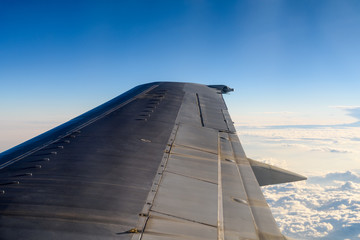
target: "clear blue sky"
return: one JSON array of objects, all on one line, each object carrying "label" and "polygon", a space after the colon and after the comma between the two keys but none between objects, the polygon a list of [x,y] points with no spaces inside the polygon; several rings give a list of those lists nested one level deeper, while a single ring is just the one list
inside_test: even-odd
[{"label": "clear blue sky", "polygon": [[62,121],[75,116],[139,84],[154,81],[186,81],[210,84],[226,84],[237,91],[226,99],[237,122],[254,112],[295,111],[310,114],[327,110],[328,106],[358,105],[360,81],[360,1],[304,0],[283,1],[279,0],[249,1],[47,1],[12,1],[2,0],[0,4],[0,101],[1,119],[10,120],[18,118],[22,120],[49,119]]}]

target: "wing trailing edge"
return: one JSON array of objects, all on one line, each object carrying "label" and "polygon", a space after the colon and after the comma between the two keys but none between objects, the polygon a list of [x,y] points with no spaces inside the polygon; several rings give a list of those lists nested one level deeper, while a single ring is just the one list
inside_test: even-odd
[{"label": "wing trailing edge", "polygon": [[304,180],[308,179],[304,176],[275,166],[261,162],[248,158],[250,164],[260,186],[272,185],[275,184],[292,182]]}]

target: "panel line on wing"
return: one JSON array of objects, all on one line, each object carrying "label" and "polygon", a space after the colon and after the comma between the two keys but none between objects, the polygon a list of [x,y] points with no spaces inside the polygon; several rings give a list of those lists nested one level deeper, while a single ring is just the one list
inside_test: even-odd
[{"label": "panel line on wing", "polygon": [[175,146],[179,146],[184,148],[188,148],[194,150],[196,150],[212,154],[216,154],[214,152],[205,150],[205,149],[195,147],[187,145],[183,145],[181,144],[175,143]]},{"label": "panel line on wing", "polygon": [[224,240],[225,237],[224,232],[224,222],[223,203],[222,182],[221,165],[221,147],[220,136],[218,132],[218,240]]},{"label": "panel line on wing", "polygon": [[152,207],[161,181],[169,158],[171,149],[174,143],[175,137],[177,133],[179,126],[178,124],[175,124],[169,138],[168,143],[166,146],[162,160],[158,168],[157,173],[154,178],[151,189],[147,197],[146,202],[140,214],[138,215],[140,216],[138,221],[136,230],[139,231],[138,233],[133,235],[131,239],[132,240],[138,239],[140,240],[142,237],[146,227],[147,222],[149,219],[149,213]]},{"label": "panel line on wing", "polygon": [[[214,160],[210,158],[206,158],[199,156],[190,155],[183,153],[175,152],[173,150],[171,154],[175,156],[186,157],[191,157],[193,159],[197,159],[205,161],[212,161]],[[216,155],[214,153],[210,152],[208,152],[192,148],[188,148],[187,146],[182,146],[178,145],[174,148],[177,149],[179,149],[180,146],[182,149],[189,149],[204,153],[208,154],[212,154]]]},{"label": "panel line on wing", "polygon": [[186,218],[181,217],[174,215],[170,214],[155,210],[152,210],[150,211],[156,213],[161,214],[167,216],[168,216],[179,219],[191,222],[200,224],[216,228],[218,226],[213,225],[198,221]]},{"label": "panel line on wing", "polygon": [[217,183],[210,181],[204,179],[198,178],[191,176],[183,174],[182,174],[175,172],[167,170],[166,171],[166,172],[174,174],[185,177],[190,178],[201,181],[217,185]]}]

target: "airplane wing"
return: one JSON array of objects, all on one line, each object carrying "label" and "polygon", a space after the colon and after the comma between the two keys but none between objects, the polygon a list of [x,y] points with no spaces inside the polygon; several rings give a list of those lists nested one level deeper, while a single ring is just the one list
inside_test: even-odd
[{"label": "airplane wing", "polygon": [[285,239],[279,230],[259,186],[282,182],[302,180],[302,176],[252,160],[247,158],[242,147],[222,96],[233,89],[220,85],[210,86],[188,83],[157,82],[139,86],[64,124],[0,154],[0,239],[87,239],[170,240],[187,239],[191,240],[228,239]]}]

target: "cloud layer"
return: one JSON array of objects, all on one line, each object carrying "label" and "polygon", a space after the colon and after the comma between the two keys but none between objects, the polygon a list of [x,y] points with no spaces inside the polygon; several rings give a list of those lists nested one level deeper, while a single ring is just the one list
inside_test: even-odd
[{"label": "cloud layer", "polygon": [[321,176],[309,178],[308,182],[291,183],[265,187],[263,189],[264,194],[272,210],[274,216],[283,234],[294,238],[303,239],[360,239],[360,176],[354,172],[346,171],[348,172],[336,172]]},{"label": "cloud layer", "polygon": [[314,125],[310,124],[305,125],[300,121],[294,125],[281,125],[271,126],[267,124],[254,126],[238,126],[238,133],[248,157],[281,167],[309,177],[306,182],[290,183],[264,187],[262,189],[277,222],[284,235],[297,239],[356,240],[360,239],[360,130],[360,106],[342,106],[337,108],[343,109],[347,115],[357,120],[356,122],[348,123]]}]

